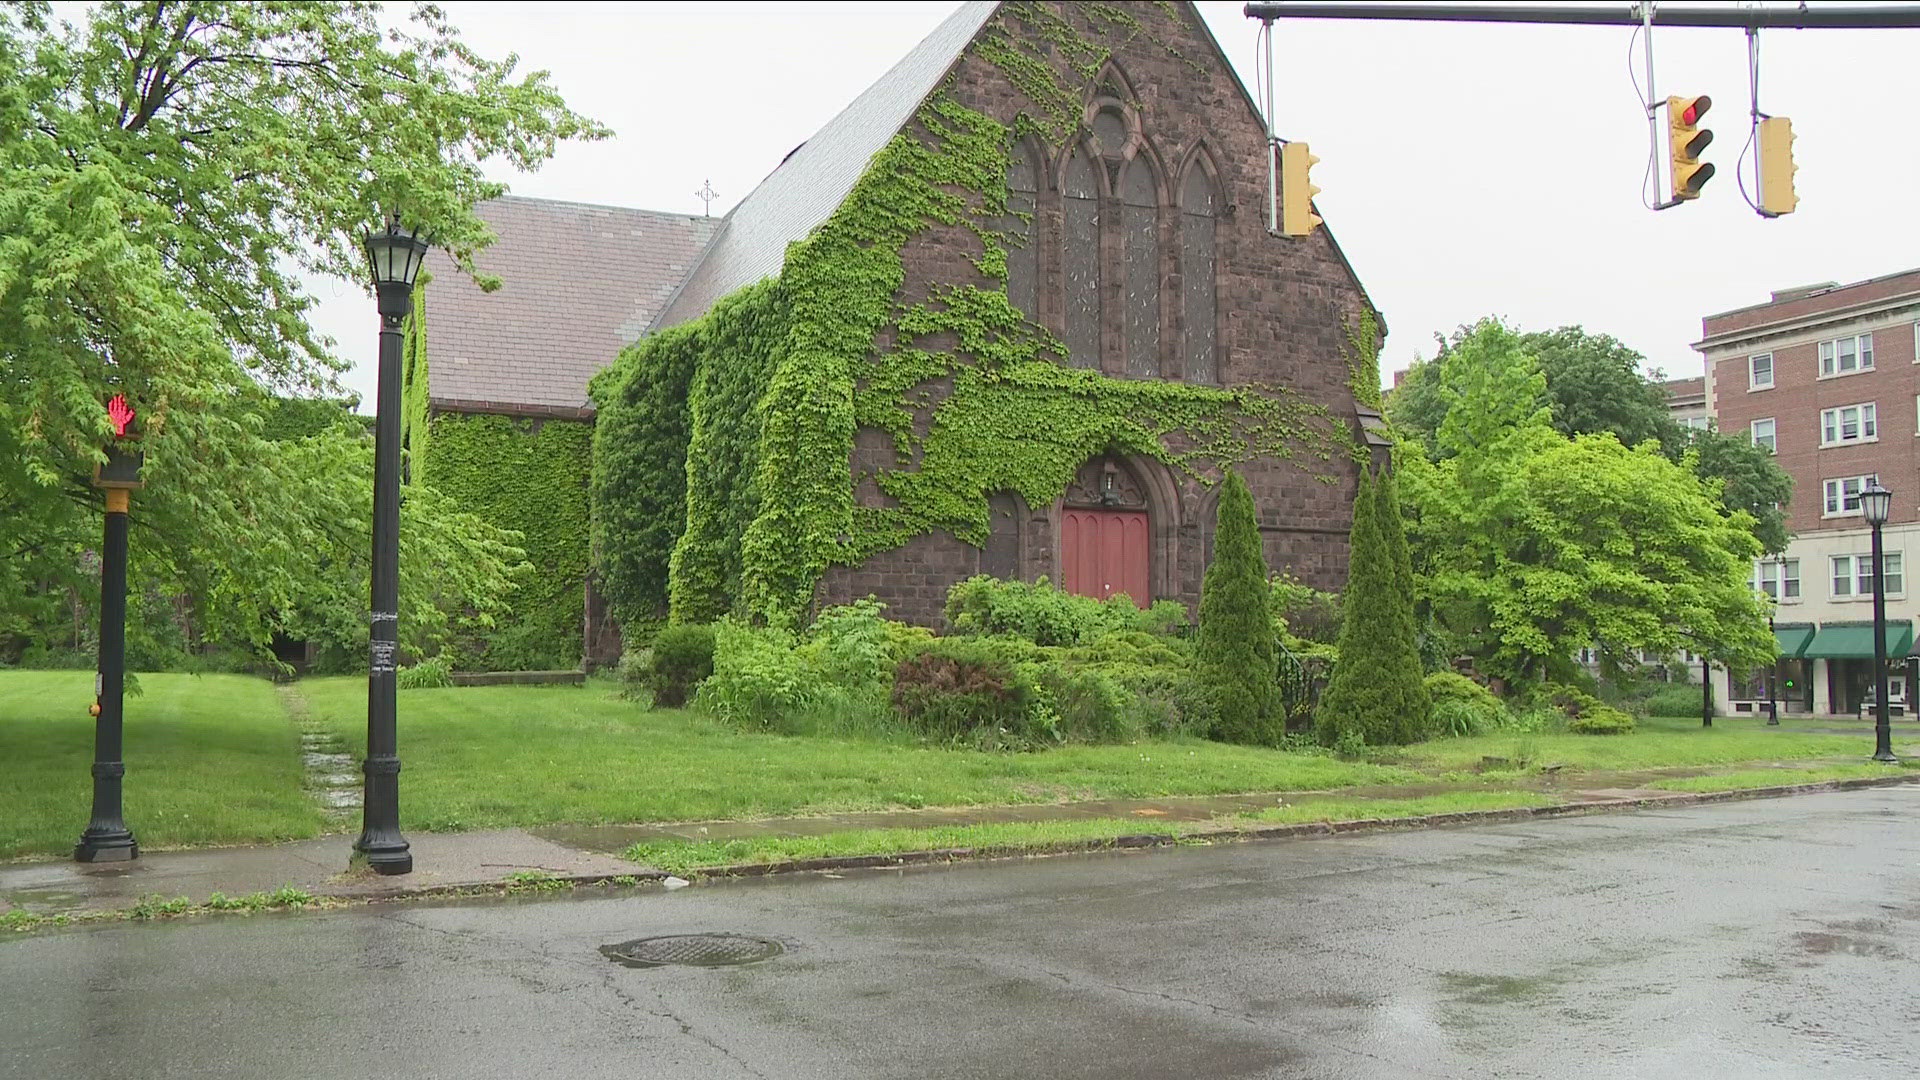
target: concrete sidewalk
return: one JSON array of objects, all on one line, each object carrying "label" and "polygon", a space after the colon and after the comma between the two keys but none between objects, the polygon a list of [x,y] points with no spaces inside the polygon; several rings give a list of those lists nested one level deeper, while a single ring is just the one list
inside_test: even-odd
[{"label": "concrete sidewalk", "polygon": [[344,834],[293,843],[153,852],[129,862],[86,864],[68,861],[0,865],[0,914],[17,908],[39,916],[132,908],[143,896],[184,897],[199,904],[216,892],[233,897],[290,886],[317,897],[375,899],[510,884],[517,873],[542,872],[567,880],[625,876],[660,878],[658,871],[608,855],[572,848],[517,829],[461,833],[418,833],[408,836],[416,866],[411,874],[389,877],[348,870],[353,838]]}]

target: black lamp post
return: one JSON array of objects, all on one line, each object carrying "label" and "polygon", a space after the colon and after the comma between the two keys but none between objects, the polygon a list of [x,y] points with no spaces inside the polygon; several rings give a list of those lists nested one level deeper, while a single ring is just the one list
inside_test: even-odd
[{"label": "black lamp post", "polygon": [[91,863],[137,860],[139,844],[123,817],[123,781],[124,777],[123,720],[128,517],[131,491],[141,486],[139,478],[143,455],[123,445],[135,414],[123,396],[116,395],[106,408],[115,429],[116,443],[107,448],[107,464],[96,469],[94,485],[105,490],[105,503],[96,699],[91,711],[96,721],[91,818],[74,850],[75,861]]},{"label": "black lamp post", "polygon": [[375,468],[372,528],[371,621],[367,750],[364,763],[363,830],[354,845],[356,857],[377,873],[391,876],[412,871],[411,848],[399,829],[396,685],[400,455],[399,447],[401,328],[411,308],[411,294],[430,244],[416,231],[403,231],[396,211],[383,229],[364,238],[381,321],[376,398]]},{"label": "black lamp post", "polygon": [[1898,761],[1892,750],[1888,692],[1888,675],[1886,649],[1885,596],[1883,569],[1882,528],[1890,515],[1892,492],[1880,486],[1876,478],[1859,496],[1864,515],[1871,527],[1871,553],[1873,572],[1873,612],[1874,670],[1876,701],[1876,750],[1872,758],[1877,761],[1892,763]]},{"label": "black lamp post", "polygon": [[[1770,666],[1767,679],[1769,713],[1768,726],[1778,726],[1778,680],[1781,660],[1776,653],[1776,657]],[[1784,557],[1776,556],[1770,560],[1774,587],[1774,605],[1770,606],[1769,623],[1770,634],[1774,633],[1774,608],[1780,601],[1784,586]]]}]

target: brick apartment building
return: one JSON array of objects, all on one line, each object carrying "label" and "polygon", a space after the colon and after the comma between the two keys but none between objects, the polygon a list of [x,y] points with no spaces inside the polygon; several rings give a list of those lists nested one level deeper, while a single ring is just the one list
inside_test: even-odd
[{"label": "brick apartment building", "polygon": [[[1780,558],[1762,560],[1755,568],[1755,586],[1778,599],[1775,628],[1782,652],[1775,685],[1783,710],[1797,713],[1856,714],[1872,700],[1872,574],[1869,533],[1857,495],[1873,478],[1894,493],[1892,512],[1884,531],[1891,703],[1904,708],[1913,679],[1909,656],[1920,593],[1906,590],[1905,553],[1920,550],[1920,268],[1844,285],[1827,283],[1777,291],[1765,303],[1704,317],[1702,339],[1693,346],[1704,356],[1706,405],[1722,432],[1742,432],[1772,449],[1795,483],[1787,524],[1794,539]],[[1715,675],[1716,697],[1725,712],[1759,712],[1767,708],[1768,680],[1764,671]]]}]

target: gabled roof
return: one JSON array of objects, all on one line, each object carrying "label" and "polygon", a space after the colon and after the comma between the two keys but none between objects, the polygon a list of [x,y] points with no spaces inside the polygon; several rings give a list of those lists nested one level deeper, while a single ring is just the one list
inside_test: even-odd
[{"label": "gabled roof", "polygon": [[501,289],[485,294],[444,255],[435,253],[430,268],[435,276],[426,289],[429,398],[434,407],[498,412],[576,414],[587,405],[587,381],[648,328],[715,233],[719,219],[504,195],[476,208],[497,233],[499,241],[477,254],[478,268],[503,278]]},{"label": "gabled roof", "polygon": [[788,244],[803,238],[838,208],[876,153],[897,134],[950,69],[999,4],[988,0],[965,3],[882,77],[792,153],[723,219],[722,229],[686,282],[652,324],[662,329],[700,317],[724,295],[780,272]]}]

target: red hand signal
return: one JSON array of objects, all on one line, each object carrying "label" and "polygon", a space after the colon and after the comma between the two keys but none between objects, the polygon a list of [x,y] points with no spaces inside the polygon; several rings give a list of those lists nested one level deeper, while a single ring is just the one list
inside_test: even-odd
[{"label": "red hand signal", "polygon": [[108,416],[114,427],[115,437],[125,437],[128,427],[135,418],[136,413],[127,403],[123,395],[116,394],[109,402],[106,408]]}]

